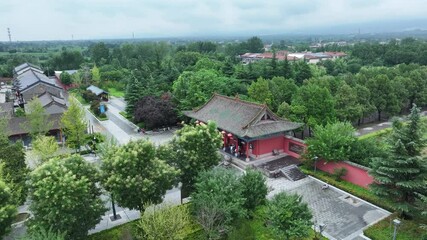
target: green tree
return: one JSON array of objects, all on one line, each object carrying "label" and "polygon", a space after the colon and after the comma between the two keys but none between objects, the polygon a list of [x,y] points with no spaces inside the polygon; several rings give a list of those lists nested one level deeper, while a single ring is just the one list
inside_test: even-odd
[{"label": "green tree", "polygon": [[306,140],[307,148],[310,158],[316,156],[326,161],[340,161],[349,160],[352,145],[356,141],[355,130],[352,125],[348,122],[337,122],[335,123],[329,123],[324,126],[319,125],[315,127],[314,132],[314,136]]},{"label": "green tree", "polygon": [[134,115],[134,111],[135,105],[139,99],[143,97],[144,96],[141,96],[142,89],[142,85],[139,79],[136,78],[133,73],[132,73],[129,80],[127,85],[125,97],[124,96],[126,103],[126,112],[128,116],[132,116]]},{"label": "green tree", "polygon": [[152,143],[147,140],[139,140],[137,141],[132,141],[127,144],[120,147],[110,147],[109,151],[103,159],[101,168],[103,172],[103,184],[106,189],[113,194],[118,203],[122,206],[132,209],[136,209],[143,213],[144,207],[147,203],[160,204],[167,190],[171,189],[176,182],[179,172],[178,170],[170,166],[163,160],[157,158],[156,152],[156,148]]},{"label": "green tree", "polygon": [[273,198],[267,205],[266,215],[267,225],[279,239],[303,239],[309,236],[310,234],[312,223],[311,221],[312,215],[306,203],[303,203],[301,197],[297,195],[288,195],[283,192],[274,196]]},{"label": "green tree", "polygon": [[272,96],[272,109],[275,110],[284,102],[290,103],[293,95],[297,90],[298,88],[294,81],[291,79],[286,79],[283,77],[273,77],[269,82],[269,88],[271,92]]},{"label": "green tree", "polygon": [[255,37],[252,37],[245,42],[245,47],[248,52],[255,53],[262,53],[263,51],[264,45],[262,41],[259,37],[253,36]]},{"label": "green tree", "polygon": [[370,103],[371,96],[370,92],[368,88],[359,84],[356,84],[354,88],[355,92],[356,92],[358,105],[361,107],[361,115],[359,116],[358,125],[360,125],[363,118],[375,111],[375,107]]},{"label": "green tree", "polygon": [[13,202],[12,196],[9,189],[4,182],[0,179],[0,203],[1,201],[0,210],[0,239],[10,231],[10,227],[16,214],[17,210]]},{"label": "green tree", "polygon": [[266,104],[270,106],[271,106],[273,97],[269,87],[269,83],[268,80],[262,78],[258,78],[257,81],[252,82],[250,86],[248,88],[248,94],[250,98],[260,103]]},{"label": "green tree", "polygon": [[68,85],[72,83],[73,81],[73,79],[69,73],[65,71],[63,71],[60,75],[60,79],[63,84]]},{"label": "green tree", "polygon": [[291,64],[290,63],[287,56],[286,55],[284,62],[283,60],[282,75],[285,79],[293,79],[295,78],[295,74]]},{"label": "green tree", "polygon": [[335,100],[336,104],[335,106],[336,110],[337,118],[342,121],[348,121],[353,122],[361,117],[363,113],[363,107],[359,103],[357,97],[357,92],[351,87],[344,82],[338,89],[335,95]]},{"label": "green tree", "polygon": [[38,98],[35,97],[27,104],[26,109],[26,121],[25,128],[28,129],[29,133],[32,137],[35,137],[39,135],[44,135],[49,131],[52,126],[52,122],[49,121],[49,116],[46,112],[42,104]]},{"label": "green tree", "polygon": [[162,239],[167,240],[177,240],[184,239],[185,230],[191,225],[191,217],[188,205],[183,205],[177,206],[167,205],[161,204],[163,205],[157,206],[152,205],[149,209],[145,210],[145,212],[138,223],[138,227],[141,232],[141,239],[154,240]]},{"label": "green tree", "polygon": [[77,101],[70,97],[70,104],[67,110],[63,114],[61,120],[61,127],[66,137],[66,144],[72,148],[79,150],[81,146],[83,146],[86,142],[86,136],[87,124],[85,120],[85,115],[84,111],[81,107],[77,102]]},{"label": "green tree", "polygon": [[195,184],[195,190],[191,195],[191,206],[197,222],[202,226],[209,239],[219,239],[221,236],[221,232],[228,232],[232,227],[232,222],[240,217],[245,216],[245,210],[243,206],[245,202],[243,195],[243,188],[238,176],[234,171],[222,168],[217,168],[210,171],[201,172]]},{"label": "green tree", "polygon": [[95,64],[91,70],[92,81],[97,84],[99,84],[101,79],[100,72],[99,68],[98,68]]},{"label": "green tree", "polygon": [[27,166],[25,162],[25,154],[22,142],[11,143],[8,139],[2,138],[4,139],[0,139],[0,162],[1,166],[0,171],[0,175],[5,182],[11,190],[12,197],[14,205],[18,206],[24,203],[27,197],[27,189],[26,182],[28,171]]},{"label": "green tree", "polygon": [[280,104],[277,111],[277,115],[282,118],[284,119],[288,119],[290,115],[291,111],[291,106],[286,102],[284,102]]},{"label": "green tree", "polygon": [[99,65],[109,59],[109,50],[107,46],[106,46],[104,42],[100,42],[91,46],[89,49],[91,56],[91,60],[97,64]]},{"label": "green tree", "polygon": [[309,127],[309,131],[313,127],[317,125],[324,125],[331,121],[335,118],[335,103],[333,98],[328,89],[324,87],[320,87],[314,84],[308,84],[300,87],[297,92],[293,95],[292,99],[291,108],[291,113],[290,117],[292,120],[302,122]]},{"label": "green tree", "polygon": [[368,79],[366,83],[366,87],[370,90],[370,97],[371,97],[370,101],[376,109],[378,114],[378,121],[381,121],[381,114],[385,111],[391,114],[397,113],[400,109],[400,103],[395,93],[395,89],[393,88],[393,84],[387,76],[388,75],[380,74]]},{"label": "green tree", "polygon": [[393,123],[393,130],[390,139],[391,150],[388,156],[375,158],[373,159],[370,174],[374,177],[375,181],[371,186],[374,193],[380,196],[385,197],[395,202],[398,209],[405,214],[414,214],[414,206],[416,199],[418,193],[425,193],[427,189],[425,182],[427,178],[427,158],[421,156],[420,150],[425,146],[425,141],[422,136],[420,121],[420,111],[415,105],[411,111],[408,124],[404,124],[398,121]]},{"label": "green tree", "polygon": [[45,162],[46,161],[54,155],[58,150],[59,149],[58,144],[55,138],[51,136],[37,136],[35,140],[33,142],[33,148],[36,154],[40,157],[41,163]]},{"label": "green tree", "polygon": [[101,199],[101,189],[97,184],[100,179],[98,170],[92,165],[78,155],[74,155],[66,158],[62,158],[52,159],[35,169],[31,174],[30,182],[31,202],[30,209],[34,215],[30,225],[30,229],[54,229],[60,232],[66,233],[66,239],[84,239],[89,231],[100,221],[102,216],[106,210],[104,203]]},{"label": "green tree", "polygon": [[187,110],[192,109],[201,105],[205,103],[209,99],[210,99],[213,93],[226,94],[231,94],[230,90],[235,83],[231,78],[224,77],[219,75],[217,71],[203,69],[196,72],[183,72],[176,81],[174,81],[172,88],[174,97],[180,110]]},{"label": "green tree", "polygon": [[254,211],[256,207],[260,206],[265,204],[268,191],[267,185],[266,184],[266,180],[264,176],[260,171],[251,169],[247,169],[244,175],[240,179],[242,190],[242,195],[245,200],[243,205],[246,210],[250,211]]},{"label": "green tree", "polygon": [[309,79],[313,76],[310,66],[304,61],[297,61],[299,62],[294,62],[293,65],[295,73],[295,78],[296,82],[298,85],[302,85],[304,80],[308,80]]},{"label": "green tree", "polygon": [[210,121],[206,124],[190,125],[186,125],[175,133],[175,135],[170,144],[170,148],[171,152],[169,156],[172,158],[169,160],[181,170],[181,179],[183,191],[182,196],[188,196],[188,192],[190,192],[197,176],[200,172],[208,170],[219,163],[221,157],[218,150],[222,145],[222,135],[217,129],[216,124]]}]

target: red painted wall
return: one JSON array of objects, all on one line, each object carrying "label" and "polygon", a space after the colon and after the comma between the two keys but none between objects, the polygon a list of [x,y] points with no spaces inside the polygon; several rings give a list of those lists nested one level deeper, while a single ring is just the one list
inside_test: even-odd
[{"label": "red painted wall", "polygon": [[268,153],[272,153],[273,149],[282,150],[284,150],[284,137],[282,136],[279,136],[270,138],[266,139],[263,139],[257,140],[253,142],[254,149],[253,150],[253,154],[258,155],[260,155]]},{"label": "red painted wall", "polygon": [[369,184],[373,183],[373,177],[368,174],[367,170],[349,164],[345,162],[340,162],[336,163],[334,162],[326,163],[322,160],[323,161],[318,161],[316,167],[324,172],[333,173],[334,169],[337,168],[341,168],[343,167],[347,169],[347,174],[342,178],[347,181],[365,188],[367,188]]},{"label": "red painted wall", "polygon": [[295,144],[304,148],[306,148],[306,145],[304,143],[297,141],[294,140],[287,137],[284,137],[284,152],[291,156],[296,158],[300,158],[300,154],[297,153],[289,150],[289,144],[291,143]]}]

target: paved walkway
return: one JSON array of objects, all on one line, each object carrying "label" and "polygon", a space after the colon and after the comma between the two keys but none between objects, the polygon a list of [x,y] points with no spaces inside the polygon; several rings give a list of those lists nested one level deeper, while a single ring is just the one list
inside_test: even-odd
[{"label": "paved walkway", "polygon": [[[361,136],[365,135],[369,133],[375,132],[383,129],[392,127],[392,122],[390,121],[382,121],[384,122],[376,123],[364,124],[358,128],[356,132],[356,136]],[[427,111],[422,111],[421,114],[421,116],[427,116]],[[405,116],[403,117],[397,117],[401,120],[403,120]]]},{"label": "paved walkway", "polygon": [[331,186],[327,190],[322,190],[323,183],[311,177],[293,182],[284,178],[272,179],[267,179],[267,184],[272,191],[268,193],[268,199],[280,192],[284,191],[289,193],[301,195],[303,200],[307,203],[314,216],[313,220],[315,224],[323,223],[326,227],[324,233],[325,236],[332,240],[334,239],[353,240],[360,239],[359,235],[363,234],[363,229],[390,215],[391,213],[367,202]]}]

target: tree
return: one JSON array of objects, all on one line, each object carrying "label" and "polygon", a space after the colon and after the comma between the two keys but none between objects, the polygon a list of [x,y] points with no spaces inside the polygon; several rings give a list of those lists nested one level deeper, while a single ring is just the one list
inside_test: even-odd
[{"label": "tree", "polygon": [[359,116],[358,125],[360,125],[363,118],[368,115],[375,111],[375,107],[370,103],[371,96],[370,92],[368,88],[359,84],[356,84],[354,88],[355,92],[356,92],[358,105],[361,107],[361,115]]},{"label": "tree", "polygon": [[176,182],[179,172],[178,170],[170,166],[163,160],[156,157],[156,148],[152,143],[147,140],[138,140],[119,147],[112,147],[107,151],[110,151],[103,159],[101,168],[103,172],[103,184],[106,189],[113,194],[118,203],[122,206],[132,209],[136,209],[143,213],[144,206],[149,203],[156,204],[161,203],[163,197],[167,190],[171,189]]},{"label": "tree", "polygon": [[172,159],[170,160],[181,172],[180,179],[182,183],[182,188],[184,192],[182,195],[187,196],[192,189],[195,179],[200,172],[208,170],[219,163],[221,158],[218,150],[222,145],[222,137],[214,122],[209,121],[207,124],[198,124],[194,126],[190,125],[186,125],[181,129],[175,132],[175,135],[170,144],[171,145]]},{"label": "tree", "polygon": [[351,148],[356,139],[354,134],[355,130],[352,125],[348,122],[337,122],[335,123],[329,123],[324,126],[319,125],[315,127],[314,132],[314,136],[306,140],[308,155],[309,153],[310,158],[316,156],[326,161],[340,161],[349,160]]},{"label": "tree", "polygon": [[61,128],[65,134],[66,140],[66,144],[71,147],[77,150],[80,150],[80,147],[84,145],[86,141],[86,136],[87,124],[85,120],[85,115],[84,111],[77,102],[77,101],[70,97],[70,104],[67,110],[63,114],[61,120]]},{"label": "tree", "polygon": [[141,98],[142,86],[140,80],[135,77],[132,73],[131,76],[128,82],[125,97],[124,96],[126,103],[126,112],[128,116],[133,116],[134,112],[135,105],[140,98]]},{"label": "tree", "polygon": [[266,215],[267,225],[279,239],[303,239],[309,236],[310,234],[312,223],[311,221],[312,215],[306,203],[303,203],[301,197],[297,195],[288,195],[282,192],[273,197],[273,198],[267,205]]},{"label": "tree", "polygon": [[0,239],[10,231],[10,227],[15,217],[17,211],[16,208],[13,203],[12,196],[9,189],[4,182],[0,179],[0,203],[1,201],[0,210]]},{"label": "tree", "polygon": [[335,106],[338,119],[342,121],[348,121],[352,122],[358,119],[362,116],[363,111],[363,107],[359,103],[357,97],[357,92],[351,87],[347,83],[343,83],[338,89],[335,95],[335,100],[336,104]]},{"label": "tree", "polygon": [[273,77],[269,82],[269,88],[271,92],[272,96],[272,106],[273,110],[276,110],[279,106],[281,104],[284,102],[290,103],[293,95],[297,90],[298,88],[294,81],[291,79],[286,79],[283,77]]},{"label": "tree", "polygon": [[372,160],[372,169],[369,173],[374,177],[375,181],[371,186],[374,193],[382,197],[386,197],[395,202],[398,209],[404,214],[414,214],[414,206],[416,199],[418,193],[425,193],[427,189],[425,182],[427,178],[427,158],[421,156],[420,150],[425,146],[425,141],[422,137],[420,122],[420,110],[414,106],[409,117],[409,122],[405,125],[400,122],[394,122],[390,140],[391,150],[387,157],[377,157]]},{"label": "tree", "polygon": [[279,105],[277,112],[277,115],[282,118],[287,119],[289,118],[291,110],[291,106],[286,102],[283,102],[283,103]]},{"label": "tree", "polygon": [[100,42],[90,46],[89,50],[91,54],[91,60],[97,64],[100,65],[103,61],[102,62],[103,58],[105,62],[107,60],[109,59],[109,50],[105,45],[105,43],[101,42]]},{"label": "tree", "polygon": [[328,89],[324,87],[320,87],[314,84],[308,84],[300,87],[297,92],[293,95],[292,99],[291,108],[291,113],[290,118],[295,121],[299,121],[304,123],[308,125],[309,129],[317,125],[324,125],[331,121],[335,118],[335,103],[333,98]]},{"label": "tree", "polygon": [[157,206],[152,205],[149,210],[148,208],[145,212],[138,223],[138,227],[142,233],[141,238],[149,240],[155,240],[159,239],[170,240],[176,240],[184,238],[185,230],[191,223],[191,219],[189,210],[188,205],[183,205],[177,206],[167,205],[161,204],[163,205]]},{"label": "tree", "polygon": [[255,37],[252,37],[245,42],[245,48],[246,48],[248,52],[255,53],[262,53],[263,51],[264,45],[262,41],[259,37],[253,36]]},{"label": "tree", "polygon": [[304,80],[307,80],[311,78],[312,76],[312,74],[310,66],[304,61],[297,61],[299,62],[294,62],[293,65],[295,73],[295,77],[296,83],[300,86],[302,85]]},{"label": "tree", "polygon": [[249,97],[260,103],[266,104],[270,106],[271,106],[272,102],[272,93],[270,92],[268,79],[266,80],[262,78],[258,78],[258,80],[251,83],[251,84],[248,88],[248,93]]},{"label": "tree", "polygon": [[30,229],[53,229],[66,234],[66,239],[84,239],[89,231],[100,221],[102,216],[106,210],[105,204],[101,199],[101,190],[97,183],[100,179],[98,170],[92,165],[78,155],[74,155],[66,158],[62,158],[52,159],[37,168],[31,173],[30,182],[31,201],[30,209],[35,216],[31,222]]},{"label": "tree", "polygon": [[145,127],[149,129],[171,126],[175,125],[177,122],[177,115],[174,104],[171,101],[170,97],[165,95],[165,98],[158,98],[154,96],[146,96],[141,99],[136,103],[134,113],[134,122],[137,123],[143,122]]},{"label": "tree", "polygon": [[195,184],[195,190],[191,195],[191,206],[197,222],[202,226],[209,239],[219,239],[221,236],[221,232],[226,232],[231,229],[231,225],[232,221],[246,215],[243,206],[245,200],[242,194],[243,192],[243,188],[238,176],[234,171],[222,168],[217,168],[212,170],[203,172],[200,173]]},{"label": "tree", "polygon": [[63,84],[68,85],[72,83],[73,81],[73,79],[69,73],[65,71],[63,71],[60,75],[60,79]]},{"label": "tree", "polygon": [[284,62],[283,60],[282,75],[285,79],[293,79],[295,78],[295,74],[293,69],[289,61],[288,62],[288,58],[286,55]]},{"label": "tree", "polygon": [[381,114],[385,111],[391,114],[397,113],[400,109],[400,104],[393,88],[393,86],[390,80],[385,74],[380,74],[372,78],[369,78],[366,83],[366,87],[370,90],[371,96],[370,102],[374,105],[378,113],[378,121],[381,121]]},{"label": "tree", "polygon": [[37,136],[35,140],[33,142],[33,147],[36,154],[40,157],[41,163],[45,162],[46,161],[54,155],[58,150],[58,144],[55,138],[51,136]]},{"label": "tree", "polygon": [[263,205],[266,201],[266,196],[268,192],[268,188],[267,187],[265,178],[261,172],[256,170],[251,169],[247,169],[244,175],[240,179],[242,190],[242,195],[245,200],[243,205],[246,210],[250,211],[254,211],[257,206]]},{"label": "tree", "polygon": [[92,80],[95,83],[99,84],[101,79],[100,74],[99,68],[98,68],[95,64],[91,70]]},{"label": "tree", "polygon": [[35,137],[39,135],[44,135],[50,130],[52,126],[52,122],[49,121],[49,117],[39,99],[35,97],[27,104],[26,109],[26,124],[25,128],[27,128],[29,132],[29,134],[33,137]]},{"label": "tree", "polygon": [[25,162],[25,154],[22,142],[11,143],[8,139],[2,138],[4,139],[0,139],[0,162],[1,166],[0,171],[0,175],[4,181],[10,188],[14,205],[18,206],[24,203],[27,197],[27,191],[26,180],[28,172],[27,166]]},{"label": "tree", "polygon": [[173,91],[173,95],[177,104],[179,110],[187,110],[192,109],[201,105],[205,103],[211,97],[213,93],[226,94],[233,94],[232,90],[233,86],[237,81],[232,81],[235,80],[230,78],[224,77],[219,75],[217,71],[203,69],[196,72],[190,72],[186,71],[182,73],[176,81],[175,80],[172,87]]}]

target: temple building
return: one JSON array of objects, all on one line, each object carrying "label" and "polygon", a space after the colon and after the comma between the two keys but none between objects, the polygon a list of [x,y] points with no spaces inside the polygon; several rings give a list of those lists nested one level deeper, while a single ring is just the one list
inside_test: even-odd
[{"label": "temple building", "polygon": [[259,104],[241,100],[238,98],[230,97],[214,94],[212,98],[204,105],[197,109],[190,111],[184,111],[184,115],[202,122],[206,122],[210,120],[216,122],[218,129],[222,132],[223,138],[223,150],[241,159],[245,159],[246,161],[255,160],[268,156],[284,153],[296,157],[300,156],[302,144],[294,139],[291,135],[292,131],[301,127],[302,123],[297,123],[282,119],[277,116],[264,104]]}]

